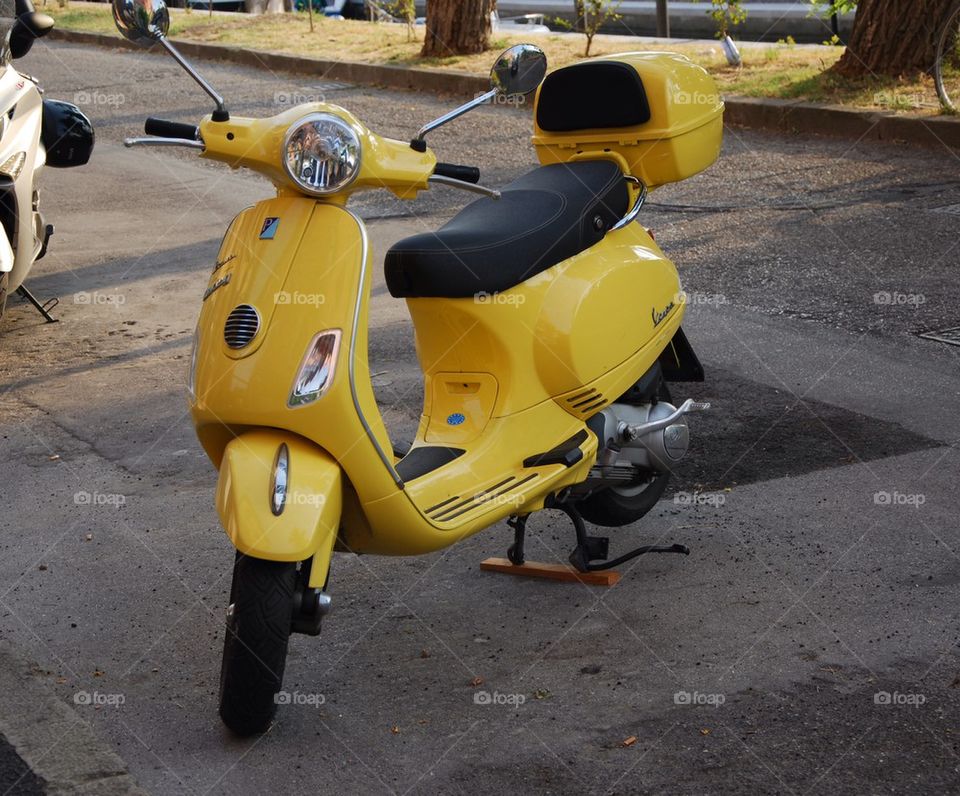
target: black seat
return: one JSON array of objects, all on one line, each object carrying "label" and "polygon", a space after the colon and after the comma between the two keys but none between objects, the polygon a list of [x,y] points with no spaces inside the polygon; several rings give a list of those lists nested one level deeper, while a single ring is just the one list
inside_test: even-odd
[{"label": "black seat", "polygon": [[385,275],[389,292],[396,297],[466,297],[506,290],[597,243],[627,211],[628,191],[618,164],[604,160],[549,165],[534,170],[502,189],[502,199],[484,198],[470,204],[436,232],[419,234],[400,241],[389,250],[385,259]]}]

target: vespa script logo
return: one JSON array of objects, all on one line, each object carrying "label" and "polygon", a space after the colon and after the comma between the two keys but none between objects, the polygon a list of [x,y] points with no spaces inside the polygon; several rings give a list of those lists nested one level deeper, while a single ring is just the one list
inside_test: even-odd
[{"label": "vespa script logo", "polygon": [[654,326],[657,326],[662,320],[668,316],[671,311],[675,306],[675,304],[672,300],[665,308],[658,312],[654,309],[652,309],[652,318]]}]

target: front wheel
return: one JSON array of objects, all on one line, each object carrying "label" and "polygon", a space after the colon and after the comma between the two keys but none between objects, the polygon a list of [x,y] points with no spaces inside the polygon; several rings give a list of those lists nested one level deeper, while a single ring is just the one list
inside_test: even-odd
[{"label": "front wheel", "polygon": [[220,715],[226,726],[237,735],[246,736],[263,732],[269,727],[276,710],[276,695],[281,687],[292,620],[296,582],[296,564],[270,561],[239,555],[235,563],[224,645],[220,684]]}]

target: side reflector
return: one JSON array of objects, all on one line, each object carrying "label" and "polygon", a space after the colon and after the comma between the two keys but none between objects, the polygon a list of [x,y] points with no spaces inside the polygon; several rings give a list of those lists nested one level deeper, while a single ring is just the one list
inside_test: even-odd
[{"label": "side reflector", "polygon": [[289,448],[284,442],[279,447],[275,461],[270,498],[272,514],[279,517],[285,506],[289,477]]}]

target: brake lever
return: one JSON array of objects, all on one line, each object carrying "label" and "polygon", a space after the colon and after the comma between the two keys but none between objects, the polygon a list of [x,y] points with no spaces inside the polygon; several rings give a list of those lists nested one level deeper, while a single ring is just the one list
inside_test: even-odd
[{"label": "brake lever", "polygon": [[137,137],[124,139],[124,146],[128,148],[136,146],[180,146],[197,149],[205,149],[204,143],[200,141],[185,139],[157,137],[150,136],[148,137]]},{"label": "brake lever", "polygon": [[502,192],[479,185],[459,180],[441,175],[434,174],[428,178],[428,182],[443,185],[486,196],[499,201]]}]

